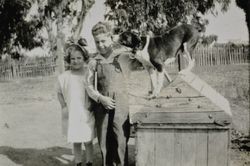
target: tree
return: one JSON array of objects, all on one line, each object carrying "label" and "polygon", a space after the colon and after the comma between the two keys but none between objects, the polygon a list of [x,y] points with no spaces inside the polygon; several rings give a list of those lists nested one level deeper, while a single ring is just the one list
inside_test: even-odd
[{"label": "tree", "polygon": [[[64,71],[64,50],[65,42],[67,39],[64,32],[65,28],[67,29],[70,34],[70,39],[75,42],[79,39],[83,24],[86,14],[93,4],[95,0],[46,0],[48,1],[42,0],[37,0],[40,20],[42,20],[46,28],[48,35],[48,40],[50,44],[50,49],[53,55],[55,55],[59,58],[57,60],[58,70],[59,74]],[[56,25],[56,35],[53,31],[54,26],[54,22]],[[79,11],[75,8],[79,7],[79,3],[81,7]],[[72,22],[76,22],[75,24]]]},{"label": "tree", "polygon": [[31,20],[27,21],[26,16],[28,12],[31,7],[31,2],[27,0],[14,0],[10,1],[6,0],[1,0],[0,3],[0,18],[1,16],[0,23],[0,35],[1,39],[0,46],[0,55],[4,54],[6,53],[14,55],[12,56],[18,55],[18,51],[22,48],[29,49],[42,45],[43,41],[42,40],[38,35],[37,37],[37,33],[42,26],[42,24],[39,20],[35,18],[31,18]]},{"label": "tree", "polygon": [[[246,22],[248,30],[249,38],[248,37],[249,42],[248,47],[248,62],[250,62],[250,0],[236,0],[236,2],[237,6],[241,8],[245,12]],[[250,135],[250,108],[249,110],[249,137]],[[250,71],[250,65],[249,67],[249,71]],[[250,73],[249,72],[249,77],[250,77]],[[250,101],[250,96],[249,99]]]},{"label": "tree", "polygon": [[218,36],[216,35],[211,35],[205,36],[206,35],[202,36],[201,40],[202,38],[201,44],[202,44],[206,46],[210,46],[215,43],[218,39]]},{"label": "tree", "polygon": [[[249,37],[248,39],[250,40],[250,0],[236,0],[236,2],[237,6],[243,10],[245,14],[246,22],[248,30]],[[249,52],[248,60],[250,60],[250,54]],[[249,42],[249,49],[250,47],[250,41]]]},{"label": "tree", "polygon": [[[176,25],[180,22],[187,22],[189,16],[194,19],[198,19],[197,22],[199,26],[200,26],[202,30],[205,23],[201,23],[202,18],[198,16],[199,13],[204,14],[208,12],[216,13],[215,8],[216,4],[221,4],[221,11],[226,11],[231,0],[169,0],[107,0],[106,3],[111,9],[107,16],[106,15],[107,19],[112,18],[118,20],[122,18],[122,17],[126,19],[123,22],[127,23],[126,27],[130,29],[138,29],[141,31],[146,31],[150,30],[157,34],[161,33],[163,31],[167,28],[170,28]],[[118,23],[123,21],[116,21],[116,25],[121,28],[125,26]],[[126,14],[123,13],[121,18],[120,14],[119,16],[120,11],[126,11]]]}]

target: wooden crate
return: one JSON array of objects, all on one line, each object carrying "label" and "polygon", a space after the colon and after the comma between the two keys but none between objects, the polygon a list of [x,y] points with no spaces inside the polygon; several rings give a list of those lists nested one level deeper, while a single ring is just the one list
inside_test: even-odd
[{"label": "wooden crate", "polygon": [[190,72],[189,74],[177,77],[174,82],[167,87],[164,91],[167,96],[162,97],[146,102],[146,104],[137,100],[137,104],[135,104],[130,107],[131,117],[131,122],[135,125],[136,131],[136,166],[228,166],[229,164],[230,127],[231,121],[231,114],[229,104],[226,99],[221,96],[208,85]]}]

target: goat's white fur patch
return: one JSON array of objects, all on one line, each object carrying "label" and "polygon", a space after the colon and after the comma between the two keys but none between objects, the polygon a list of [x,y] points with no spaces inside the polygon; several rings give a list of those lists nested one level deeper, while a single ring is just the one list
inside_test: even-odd
[{"label": "goat's white fur patch", "polygon": [[150,37],[148,34],[146,38],[146,43],[143,49],[136,52],[136,54],[135,58],[139,60],[143,65],[151,66],[153,67],[152,63],[150,61],[150,57],[148,51],[148,46],[150,41]]}]

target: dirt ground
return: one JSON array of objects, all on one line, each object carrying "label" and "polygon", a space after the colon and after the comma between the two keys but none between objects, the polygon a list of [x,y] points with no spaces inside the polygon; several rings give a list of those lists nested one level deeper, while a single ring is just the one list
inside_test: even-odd
[{"label": "dirt ground", "polygon": [[[30,78],[18,80],[4,80],[0,81],[0,166],[14,166],[18,165],[27,166],[58,166],[62,165],[69,166],[73,165],[71,151],[71,145],[66,143],[66,139],[61,136],[61,117],[59,104],[56,97],[55,89],[56,76],[44,77]],[[249,123],[249,73],[247,65],[232,65],[228,66],[222,66],[197,68],[193,71],[229,100],[233,114],[233,123],[231,151],[231,166],[250,166],[250,145],[247,144],[249,140],[245,137],[248,133]],[[135,87],[135,91],[142,91],[147,92],[149,85],[149,79],[145,71],[138,71],[133,73],[133,83],[132,87]],[[135,160],[134,145],[134,141],[132,138],[129,144],[129,154],[130,166],[134,165]],[[101,161],[101,157],[100,152],[95,140],[95,165],[100,165]]]}]

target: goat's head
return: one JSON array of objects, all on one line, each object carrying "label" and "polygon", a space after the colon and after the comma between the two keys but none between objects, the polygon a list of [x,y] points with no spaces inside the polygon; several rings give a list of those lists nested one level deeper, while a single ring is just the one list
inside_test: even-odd
[{"label": "goat's head", "polygon": [[122,45],[126,46],[127,47],[132,48],[132,51],[135,53],[141,46],[141,39],[139,35],[139,34],[136,33],[132,31],[126,31],[122,33],[119,36],[118,42]]}]

